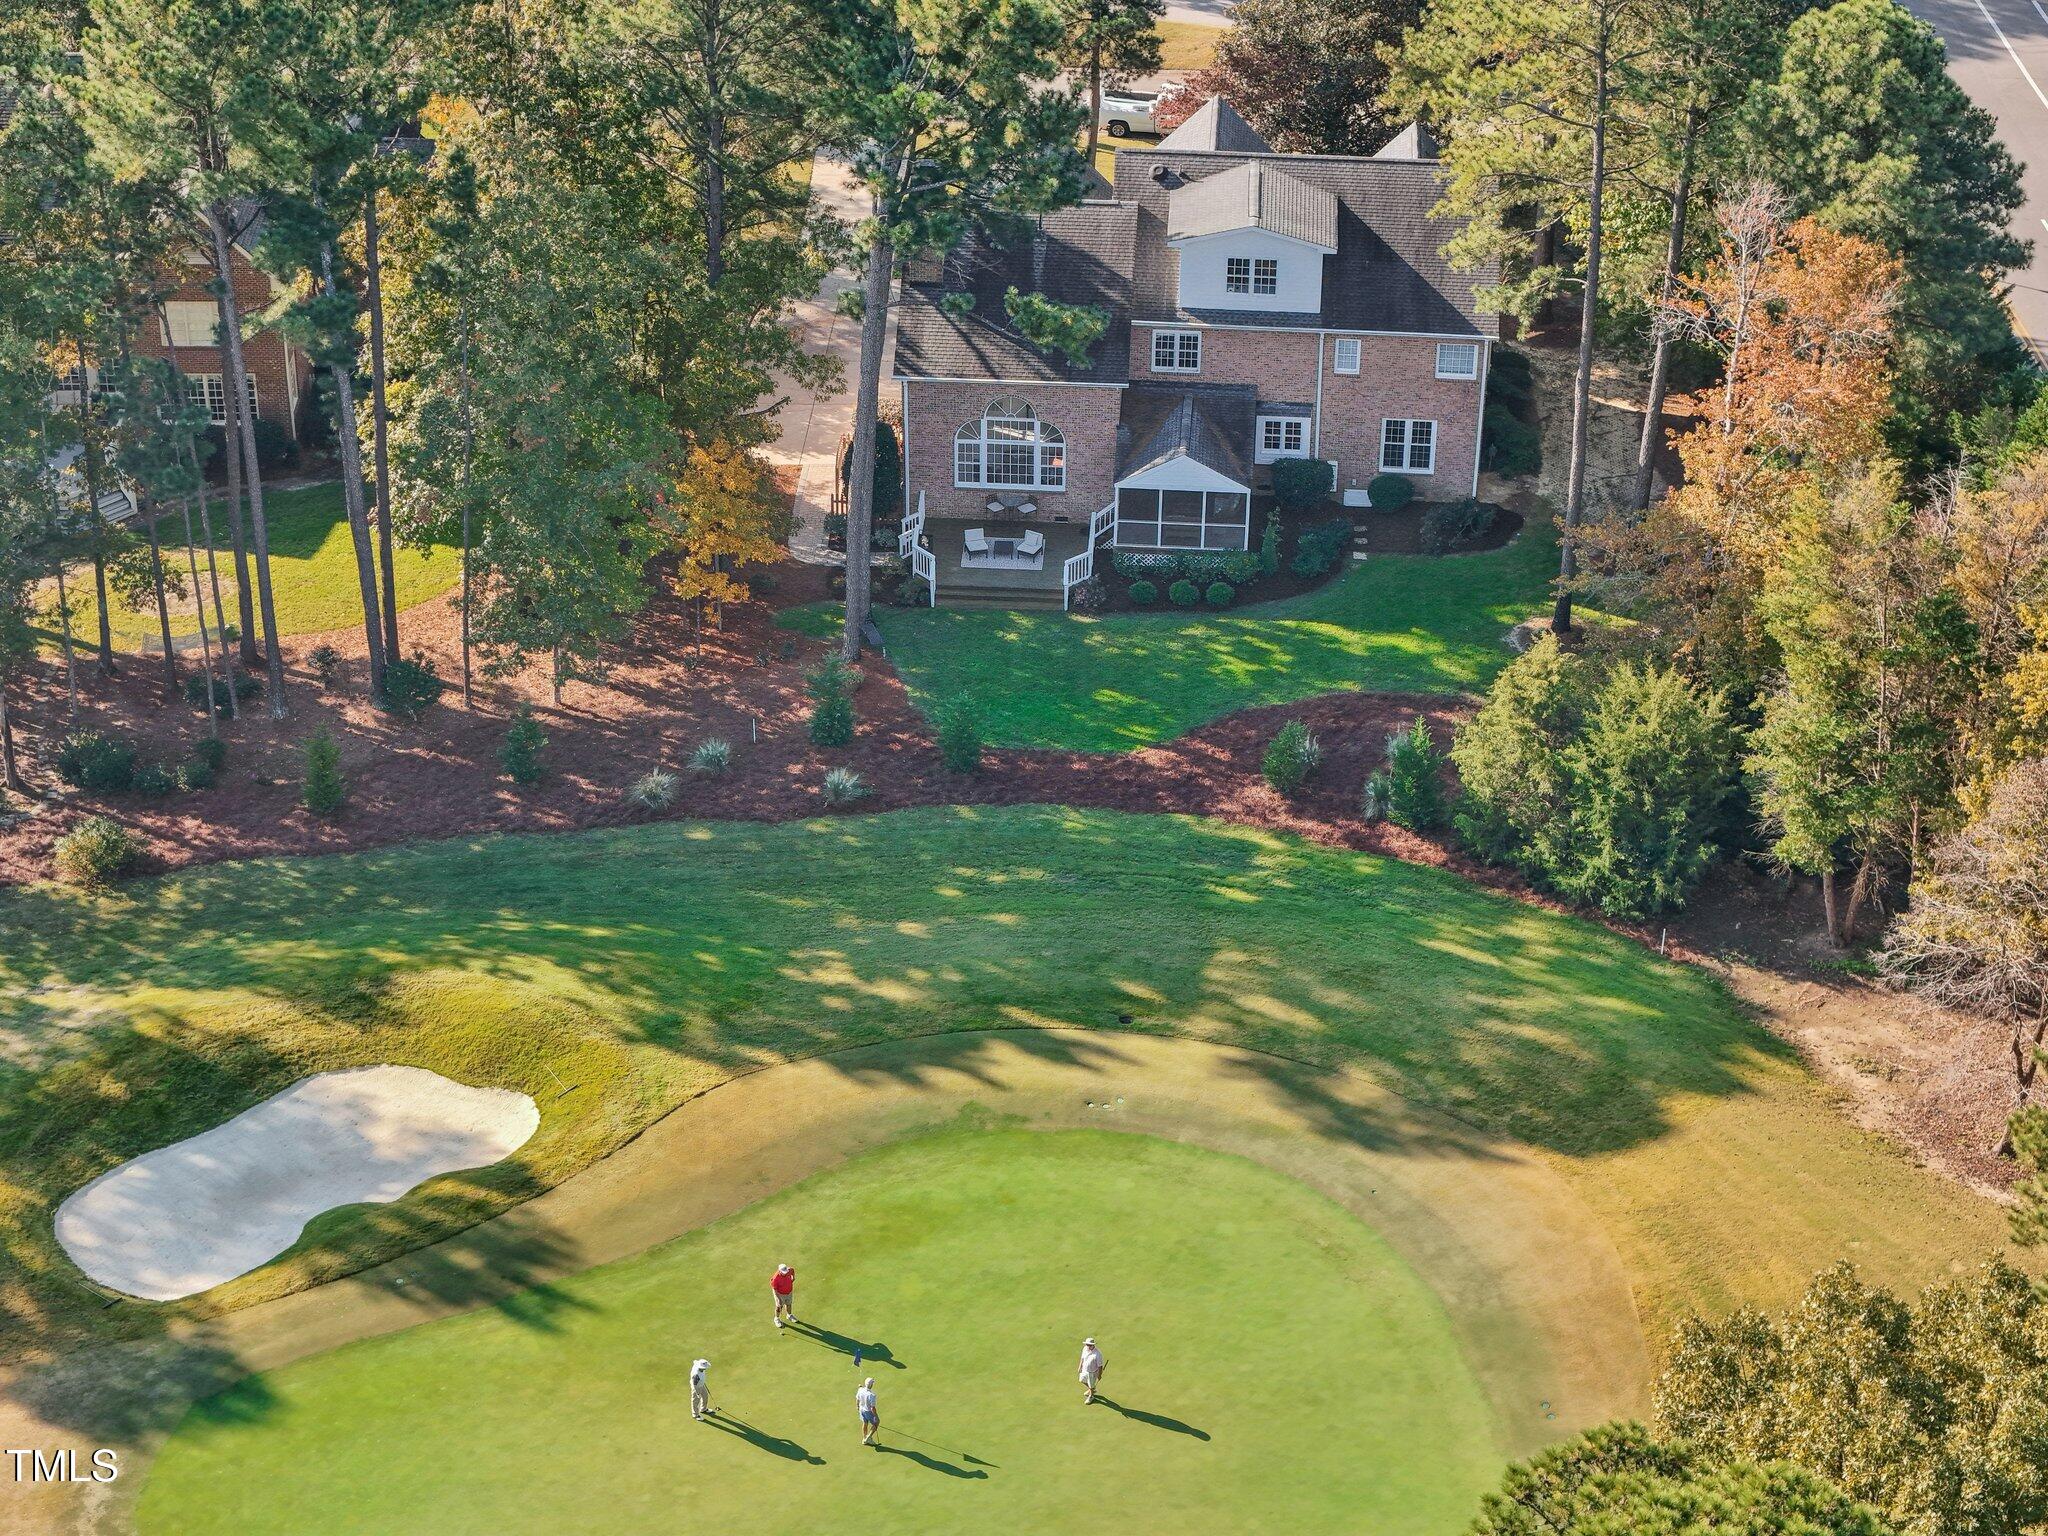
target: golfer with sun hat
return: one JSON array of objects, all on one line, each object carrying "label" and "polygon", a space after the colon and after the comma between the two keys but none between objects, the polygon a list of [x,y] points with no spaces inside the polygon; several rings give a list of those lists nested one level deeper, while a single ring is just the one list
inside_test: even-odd
[{"label": "golfer with sun hat", "polygon": [[1106,1365],[1105,1359],[1094,1338],[1090,1337],[1084,1340],[1079,1363],[1079,1379],[1084,1388],[1084,1403],[1092,1403],[1095,1399],[1100,1380]]},{"label": "golfer with sun hat", "polygon": [[774,1323],[778,1331],[785,1326],[785,1321],[792,1323],[796,1321],[793,1311],[793,1294],[795,1279],[793,1267],[787,1263],[779,1264],[771,1280],[771,1287],[774,1303]]}]

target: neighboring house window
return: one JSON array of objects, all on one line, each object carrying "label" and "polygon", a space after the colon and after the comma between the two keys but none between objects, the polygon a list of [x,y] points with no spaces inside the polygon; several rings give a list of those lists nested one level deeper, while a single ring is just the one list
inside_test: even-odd
[{"label": "neighboring house window", "polygon": [[[186,374],[187,397],[196,403],[203,402],[206,406],[211,424],[222,427],[226,426],[225,390],[222,374]],[[257,382],[253,373],[245,373],[249,413],[253,417],[260,414]]]},{"label": "neighboring house window", "polygon": [[1359,338],[1338,338],[1334,343],[1333,367],[1336,374],[1355,375],[1360,373],[1361,359],[1361,342]]},{"label": "neighboring house window", "polygon": [[1201,334],[1197,331],[1158,330],[1152,333],[1152,367],[1155,372],[1199,372],[1201,365]]},{"label": "neighboring house window", "polygon": [[1278,286],[1278,259],[1262,258],[1228,257],[1226,261],[1226,290],[1232,293],[1268,295],[1276,294]]},{"label": "neighboring house window", "polygon": [[1403,419],[1384,419],[1380,467],[1382,471],[1427,474],[1433,472],[1436,423],[1431,420]]},{"label": "neighboring house window", "polygon": [[1444,379],[1475,379],[1478,373],[1479,347],[1473,343],[1438,343],[1436,350],[1436,377]]},{"label": "neighboring house window", "polygon": [[[88,375],[80,366],[75,365],[57,378],[54,388],[60,404],[73,405],[81,404]],[[104,398],[106,390],[105,382],[98,370],[94,369],[90,374],[91,399],[95,404]]]},{"label": "neighboring house window", "polygon": [[190,301],[171,301],[164,304],[165,345],[181,347],[214,347],[217,341],[218,307],[212,302]]},{"label": "neighboring house window", "polygon": [[1270,463],[1280,458],[1302,456],[1305,452],[1308,424],[1305,418],[1263,416],[1258,419],[1257,462]]},{"label": "neighboring house window", "polygon": [[1041,420],[1029,404],[1020,398],[1006,397],[992,403],[982,417],[959,428],[955,440],[955,486],[1057,490],[1064,488],[1064,441],[1061,432]]}]

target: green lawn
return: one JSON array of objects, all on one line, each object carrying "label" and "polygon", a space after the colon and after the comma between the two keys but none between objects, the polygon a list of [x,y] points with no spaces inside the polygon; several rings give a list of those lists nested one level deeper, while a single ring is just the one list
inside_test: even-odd
[{"label": "green lawn", "polygon": [[[885,609],[876,612],[893,663],[922,707],[963,692],[981,701],[991,744],[1093,750],[1128,749],[1166,740],[1238,708],[1287,702],[1338,689],[1457,692],[1481,689],[1511,656],[1503,642],[1507,628],[1541,610],[1556,566],[1555,532],[1546,520],[1500,551],[1444,558],[1378,556],[1355,565],[1329,585],[1302,596],[1217,615],[1168,612],[1096,616],[991,610]],[[793,610],[784,621],[805,628],[837,623],[835,609]]]},{"label": "green lawn", "polygon": [[[1550,1158],[1613,1235],[1655,1339],[1678,1307],[1786,1299],[1817,1267],[1853,1254],[1886,1280],[1909,1285],[2003,1242],[2003,1215],[1845,1122],[1804,1068],[1706,978],[1588,924],[1485,893],[1452,875],[1220,823],[1034,807],[929,810],[781,825],[673,823],[563,835],[444,842],[343,856],[216,866],[142,882],[101,898],[50,885],[0,894],[0,1211],[2,1332],[31,1342],[139,1331],[347,1271],[484,1215],[586,1164],[692,1093],[764,1064],[862,1043],[963,1028],[1045,1023],[1178,1031],[1316,1062],[1362,1064],[1395,1090]],[[399,1203],[330,1215],[285,1259],[189,1304],[103,1309],[51,1241],[51,1210],[62,1196],[118,1161],[208,1128],[311,1071],[385,1060],[533,1093],[544,1112],[535,1140],[497,1168],[433,1181]]]},{"label": "green lawn", "polygon": [[[1458,1529],[1501,1464],[1490,1412],[1438,1299],[1376,1232],[1302,1185],[1252,1162],[1111,1131],[948,1131],[868,1154],[677,1242],[555,1286],[535,1306],[492,1309],[346,1348],[252,1380],[195,1409],[148,1474],[137,1523],[150,1536],[243,1532],[551,1533],[584,1528],[598,1498],[607,1531],[1053,1531],[1128,1536],[1222,1529],[1427,1536]],[[769,1327],[766,1274],[781,1258],[797,1266],[800,1331]],[[1073,1362],[1083,1334],[1099,1336],[1109,1361],[1102,1404],[1082,1405]],[[852,1393],[864,1374],[878,1378],[884,1451],[860,1447]],[[712,1360],[712,1421],[689,1420],[686,1377],[698,1353]]]},{"label": "green lawn", "polygon": [[[289,637],[361,625],[362,613],[354,551],[339,481],[265,494],[273,589],[280,633]],[[400,545],[394,559],[394,578],[400,611],[450,591],[459,579],[459,550],[445,545],[424,550]],[[216,499],[213,515],[217,564],[222,580],[222,599],[231,623],[237,622],[235,571],[224,503]],[[117,603],[110,618],[117,644],[132,650],[159,633],[153,602],[138,612]],[[73,573],[73,634],[81,644],[92,644],[97,632],[97,607],[89,569]],[[189,598],[172,603],[172,632],[179,637],[199,632]],[[184,569],[182,521],[166,517],[162,526],[167,548],[180,572]],[[44,621],[54,636],[57,620],[54,591],[50,593]],[[203,551],[199,568],[202,582],[208,582]]]}]

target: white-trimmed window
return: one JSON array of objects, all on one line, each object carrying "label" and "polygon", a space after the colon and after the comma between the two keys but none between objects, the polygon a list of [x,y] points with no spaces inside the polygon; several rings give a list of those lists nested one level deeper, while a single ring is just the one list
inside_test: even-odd
[{"label": "white-trimmed window", "polygon": [[167,301],[163,307],[164,345],[179,347],[214,347],[217,343],[218,306],[212,301]]},{"label": "white-trimmed window", "polygon": [[1384,418],[1380,465],[1381,471],[1417,474],[1433,474],[1437,424],[1434,420]]},{"label": "white-trimmed window", "polygon": [[1460,343],[1446,342],[1437,344],[1435,372],[1437,379],[1477,379],[1479,364],[1479,346],[1475,343]]},{"label": "white-trimmed window", "polygon": [[1227,257],[1225,266],[1226,290],[1232,293],[1264,295],[1276,295],[1278,287],[1278,261],[1272,258]]},{"label": "white-trimmed window", "polygon": [[1333,345],[1333,372],[1342,375],[1358,375],[1361,370],[1361,339],[1354,337],[1336,338]]},{"label": "white-trimmed window", "polygon": [[[226,426],[225,392],[222,374],[216,373],[185,375],[187,397],[195,403],[205,403],[211,424],[222,427]],[[251,417],[259,415],[257,382],[254,374],[245,372],[245,379],[248,408]]]},{"label": "white-trimmed window", "polygon": [[1257,421],[1256,462],[1271,463],[1278,459],[1305,456],[1309,424],[1306,418],[1290,416],[1260,416]]},{"label": "white-trimmed window", "polygon": [[1201,332],[1189,330],[1155,330],[1152,334],[1152,367],[1154,372],[1199,372],[1201,365]]},{"label": "white-trimmed window", "polygon": [[1043,422],[1027,402],[1014,396],[995,400],[981,417],[960,427],[955,437],[955,485],[961,487],[1056,490],[1064,489],[1064,440],[1059,430]]}]

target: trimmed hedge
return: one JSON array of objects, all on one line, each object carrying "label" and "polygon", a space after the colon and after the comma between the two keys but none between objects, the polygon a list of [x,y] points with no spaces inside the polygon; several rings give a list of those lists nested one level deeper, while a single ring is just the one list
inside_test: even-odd
[{"label": "trimmed hedge", "polygon": [[1240,587],[1252,583],[1261,572],[1258,551],[1226,552],[1143,552],[1117,551],[1111,559],[1116,573],[1134,582],[1141,580],[1157,583],[1186,580],[1201,587],[1221,580]]},{"label": "trimmed hedge", "polygon": [[1129,589],[1129,597],[1134,605],[1145,606],[1154,603],[1158,597],[1158,589],[1152,581],[1142,579],[1133,582]]},{"label": "trimmed hedge", "polygon": [[1392,473],[1382,473],[1375,476],[1368,482],[1367,497],[1372,508],[1381,511],[1394,511],[1406,506],[1416,496],[1413,482],[1405,476]]},{"label": "trimmed hedge", "polygon": [[1270,467],[1273,494],[1281,506],[1295,511],[1312,506],[1328,497],[1334,485],[1334,466],[1325,460],[1302,457],[1290,457],[1274,461]]},{"label": "trimmed hedge", "polygon": [[134,784],[137,762],[135,749],[120,739],[102,732],[89,730],[69,735],[62,744],[56,759],[60,776],[70,785],[95,793],[109,793],[129,790]]},{"label": "trimmed hedge", "polygon": [[1349,518],[1340,518],[1317,524],[1303,531],[1297,542],[1297,551],[1291,563],[1291,569],[1300,577],[1313,577],[1329,570],[1351,544],[1356,532]]},{"label": "trimmed hedge", "polygon": [[1196,586],[1189,580],[1183,579],[1174,582],[1169,589],[1168,594],[1170,601],[1181,608],[1191,608],[1199,601],[1200,593]]},{"label": "trimmed hedge", "polygon": [[1212,584],[1205,590],[1204,599],[1211,607],[1222,608],[1229,606],[1235,597],[1235,590],[1229,583],[1220,581]]}]

